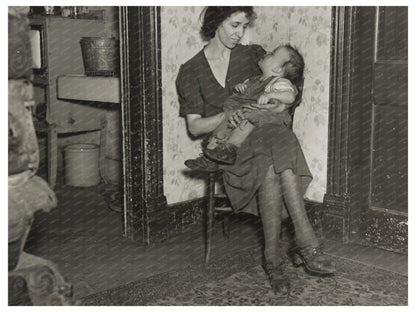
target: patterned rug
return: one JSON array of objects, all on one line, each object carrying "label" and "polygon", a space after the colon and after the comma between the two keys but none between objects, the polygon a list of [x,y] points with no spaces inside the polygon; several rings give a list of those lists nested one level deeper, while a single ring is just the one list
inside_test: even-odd
[{"label": "patterned rug", "polygon": [[356,306],[378,306],[407,305],[407,295],[404,296],[393,291],[389,291],[351,280],[345,277],[319,278],[307,275],[301,270],[292,270],[291,275],[292,279],[291,292],[286,295],[277,295],[271,290],[261,267],[257,266],[247,272],[236,273],[222,281],[213,282],[197,287],[186,293],[171,297],[161,298],[150,305],[167,306],[183,305],[188,306],[192,305],[207,306],[277,306]]},{"label": "patterned rug", "polygon": [[351,306],[355,305],[364,306],[406,306],[408,302],[408,281],[407,276],[403,276],[343,259],[333,258],[339,273],[333,277],[322,278],[307,274],[301,266],[297,268],[288,263],[287,270],[291,279],[291,292],[286,295],[277,295],[271,290],[262,267],[257,264],[253,266],[253,258],[248,255],[236,258],[244,262],[236,262],[232,260],[212,264],[208,267],[190,267],[179,271],[163,273],[140,281],[83,298],[78,304],[83,305],[120,305],[165,306]]}]

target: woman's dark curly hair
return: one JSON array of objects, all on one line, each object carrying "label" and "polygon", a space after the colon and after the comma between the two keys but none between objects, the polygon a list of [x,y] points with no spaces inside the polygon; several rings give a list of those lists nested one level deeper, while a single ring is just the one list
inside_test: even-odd
[{"label": "woman's dark curly hair", "polygon": [[221,7],[209,6],[205,11],[202,25],[200,33],[204,40],[208,40],[214,37],[218,27],[222,22],[233,14],[237,12],[245,12],[247,17],[251,22],[256,16],[252,6],[227,6]]}]

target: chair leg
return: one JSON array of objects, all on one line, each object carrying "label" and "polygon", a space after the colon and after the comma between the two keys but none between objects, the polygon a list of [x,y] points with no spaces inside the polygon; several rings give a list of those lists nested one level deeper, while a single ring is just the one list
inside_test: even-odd
[{"label": "chair leg", "polygon": [[229,213],[226,213],[223,217],[222,223],[223,229],[223,235],[226,240],[228,240],[230,235],[230,217]]},{"label": "chair leg", "polygon": [[206,210],[206,223],[205,230],[206,228],[205,243],[205,264],[208,264],[210,256],[211,250],[214,225],[215,218],[214,217],[215,194],[215,172],[211,172],[209,175],[209,180],[208,189],[209,197],[208,206]]}]

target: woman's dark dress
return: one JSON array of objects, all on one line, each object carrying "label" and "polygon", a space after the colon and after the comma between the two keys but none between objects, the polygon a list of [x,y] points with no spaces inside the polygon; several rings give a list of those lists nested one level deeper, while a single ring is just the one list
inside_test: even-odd
[{"label": "woman's dark dress", "polygon": [[[264,179],[270,165],[274,165],[275,172],[279,173],[289,168],[302,179],[303,190],[305,191],[310,182],[312,177],[297,138],[291,130],[283,125],[268,124],[253,131],[239,149],[236,163],[231,166],[220,166],[224,173],[224,183],[226,191],[235,211],[242,211],[258,215],[256,193]],[[234,86],[253,76],[261,74],[257,61],[266,53],[259,45],[242,46],[238,44],[231,52],[225,88],[220,85],[210,69],[209,64],[202,50],[191,59],[181,66],[176,82],[180,106],[180,116],[184,117],[188,114],[199,114],[205,117],[213,116],[223,111],[222,106],[225,101],[232,93]]]}]

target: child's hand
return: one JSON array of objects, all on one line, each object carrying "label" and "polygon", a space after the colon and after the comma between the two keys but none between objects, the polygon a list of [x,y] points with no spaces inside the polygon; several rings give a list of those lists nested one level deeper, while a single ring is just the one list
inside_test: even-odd
[{"label": "child's hand", "polygon": [[263,106],[267,104],[268,104],[269,100],[270,100],[268,96],[264,94],[263,94],[259,96],[257,100],[257,104],[261,106]]},{"label": "child's hand", "polygon": [[244,83],[240,83],[238,84],[234,87],[235,91],[236,91],[241,94],[242,93],[247,89],[247,85]]},{"label": "child's hand", "polygon": [[264,103],[265,100],[263,98],[259,103],[260,96],[257,103],[255,103],[251,104],[252,107],[263,111],[280,112],[284,110],[285,105],[278,100],[272,98],[268,98],[268,102]]}]

